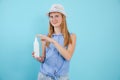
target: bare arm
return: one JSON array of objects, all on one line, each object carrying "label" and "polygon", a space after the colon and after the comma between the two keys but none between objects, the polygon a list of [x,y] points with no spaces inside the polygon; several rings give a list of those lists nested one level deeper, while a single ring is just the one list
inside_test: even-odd
[{"label": "bare arm", "polygon": [[47,36],[40,34],[40,36],[39,34],[40,38],[46,41],[53,43],[62,56],[67,60],[70,60],[73,54],[75,48],[76,42],[76,35],[74,34],[71,35],[72,43],[73,44],[69,44],[67,49],[63,48],[58,42],[51,38],[50,38]]},{"label": "bare arm", "polygon": [[76,35],[74,34],[71,35],[72,43],[73,44],[69,44],[67,49],[63,48],[59,43],[54,40],[53,39],[53,43],[62,56],[67,60],[70,60],[73,54],[75,48],[76,42]]}]

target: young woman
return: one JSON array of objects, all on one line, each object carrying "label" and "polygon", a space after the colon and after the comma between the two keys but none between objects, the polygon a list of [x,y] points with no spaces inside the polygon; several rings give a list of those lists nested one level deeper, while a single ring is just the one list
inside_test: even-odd
[{"label": "young woman", "polygon": [[41,62],[41,66],[38,76],[38,80],[69,80],[69,75],[68,77],[69,69],[70,59],[71,59],[75,48],[76,40],[76,35],[73,33],[69,33],[68,29],[67,28],[66,18],[66,14],[62,5],[58,4],[53,4],[48,14],[49,18],[49,31],[47,36],[45,35],[40,34],[36,35],[39,36],[42,42],[42,56],[38,57],[35,56],[33,51],[32,56],[40,62]]}]

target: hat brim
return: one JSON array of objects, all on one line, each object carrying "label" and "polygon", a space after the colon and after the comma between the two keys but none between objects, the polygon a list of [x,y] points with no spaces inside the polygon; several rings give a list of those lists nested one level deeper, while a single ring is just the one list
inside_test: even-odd
[{"label": "hat brim", "polygon": [[63,14],[65,17],[66,15],[66,13],[65,12],[57,11],[49,11],[47,14],[48,17],[50,13],[53,13],[57,12]]}]

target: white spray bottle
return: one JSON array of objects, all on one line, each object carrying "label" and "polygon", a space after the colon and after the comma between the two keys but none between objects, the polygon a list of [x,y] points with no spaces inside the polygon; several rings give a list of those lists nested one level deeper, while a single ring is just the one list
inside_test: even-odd
[{"label": "white spray bottle", "polygon": [[34,45],[34,49],[35,57],[39,57],[39,43],[37,37],[35,37]]}]

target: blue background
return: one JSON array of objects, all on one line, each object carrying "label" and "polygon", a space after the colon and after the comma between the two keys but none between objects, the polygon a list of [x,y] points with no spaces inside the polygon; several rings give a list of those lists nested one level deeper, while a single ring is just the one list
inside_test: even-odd
[{"label": "blue background", "polygon": [[70,69],[70,73],[69,73],[71,80],[120,80],[120,0],[65,0],[0,0],[0,80],[36,80],[39,69],[40,64],[36,60],[32,58],[31,54],[33,50],[33,43],[35,34],[42,33],[42,34],[47,33],[48,29],[48,18],[46,14],[51,6],[51,5],[55,3],[59,3],[63,5],[68,15],[67,16],[67,21],[69,29],[70,32],[74,32],[77,36],[77,40],[76,47],[74,54],[71,61]]}]

